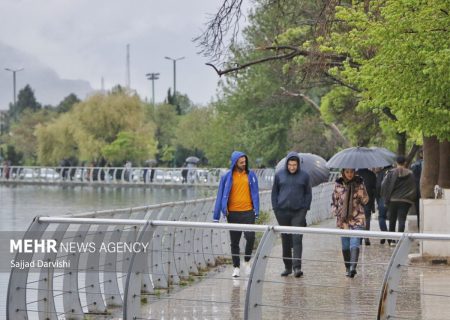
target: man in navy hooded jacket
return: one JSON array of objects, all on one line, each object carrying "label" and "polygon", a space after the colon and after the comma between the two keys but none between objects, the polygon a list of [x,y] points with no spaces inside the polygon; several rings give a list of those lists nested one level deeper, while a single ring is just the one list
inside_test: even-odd
[{"label": "man in navy hooded jacket", "polygon": [[[309,176],[306,172],[301,170],[299,156],[297,152],[289,152],[286,158],[286,167],[276,172],[271,194],[272,206],[278,222],[280,226],[291,226],[306,227],[306,214],[310,207],[312,199],[312,189]],[[302,234],[286,234],[282,233],[282,240],[283,261],[286,269],[281,273],[281,276],[287,276],[292,273],[293,268],[295,277],[300,277],[304,274],[301,270],[302,244]],[[293,249],[294,257],[292,260],[292,250]]]},{"label": "man in navy hooded jacket", "polygon": [[[230,170],[225,173],[221,178],[215,204],[213,220],[217,223],[220,219],[220,213],[224,215],[229,223],[250,224],[254,224],[259,214],[259,191],[257,178],[254,172],[248,170],[248,158],[244,152],[234,151],[231,156],[231,163]],[[243,231],[230,231],[231,252],[234,270],[232,277],[239,277],[240,273],[240,253],[239,242]],[[244,257],[246,273],[250,272],[250,262],[255,239],[255,232],[245,231],[243,236],[246,240],[245,253]]]}]

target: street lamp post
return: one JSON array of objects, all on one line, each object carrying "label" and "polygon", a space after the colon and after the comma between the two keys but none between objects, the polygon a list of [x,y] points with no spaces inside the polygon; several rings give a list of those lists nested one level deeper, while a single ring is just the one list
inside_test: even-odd
[{"label": "street lamp post", "polygon": [[13,102],[15,108],[16,102],[16,73],[21,71],[25,69],[23,68],[17,69],[5,68],[6,71],[9,71],[13,73]]},{"label": "street lamp post", "polygon": [[165,59],[173,61],[173,74],[174,72],[173,79],[173,83],[174,81],[173,88],[173,95],[175,103],[176,103],[176,68],[176,62],[180,60],[185,59],[185,57],[173,58],[166,56]]},{"label": "street lamp post", "polygon": [[152,101],[153,107],[155,104],[155,100],[154,85],[154,81],[159,79],[159,77],[160,73],[147,73],[146,75],[148,80],[151,80],[152,82]]}]

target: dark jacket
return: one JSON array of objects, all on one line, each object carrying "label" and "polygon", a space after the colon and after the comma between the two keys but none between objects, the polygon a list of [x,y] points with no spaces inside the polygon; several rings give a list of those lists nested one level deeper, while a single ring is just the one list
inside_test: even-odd
[{"label": "dark jacket", "polygon": [[[220,217],[220,213],[226,216],[228,213],[228,202],[231,189],[232,185],[232,173],[236,163],[239,158],[243,156],[247,157],[245,153],[237,151],[234,151],[231,156],[231,165],[229,170],[221,177],[217,194],[213,216],[213,221],[219,221]],[[248,177],[251,198],[256,218],[259,216],[259,191],[258,182],[255,172],[248,170],[248,158],[246,164],[247,162],[246,170]]]},{"label": "dark jacket", "polygon": [[389,171],[386,175],[382,182],[381,191],[381,195],[384,199],[386,205],[392,201],[407,202],[413,204],[416,198],[416,189],[415,180],[412,171],[405,168],[399,167]]},{"label": "dark jacket", "polygon": [[375,197],[377,198],[381,198],[381,188],[382,182],[388,171],[388,169],[387,168],[383,168],[382,170],[376,173],[376,190]]},{"label": "dark jacket", "polygon": [[[310,178],[308,174],[300,168],[300,160],[298,153],[292,152],[286,156],[286,167],[276,172],[272,189],[271,197],[273,210],[275,211],[290,210],[310,209],[312,198],[312,188],[310,182]],[[293,174],[290,173],[287,168],[288,159],[295,158],[298,162],[298,170]]]},{"label": "dark jacket", "polygon": [[375,207],[374,202],[375,204],[376,185],[377,181],[375,173],[368,169],[361,169],[357,170],[357,175],[359,175],[363,180],[369,199],[367,206],[372,210],[370,211],[374,211]]}]

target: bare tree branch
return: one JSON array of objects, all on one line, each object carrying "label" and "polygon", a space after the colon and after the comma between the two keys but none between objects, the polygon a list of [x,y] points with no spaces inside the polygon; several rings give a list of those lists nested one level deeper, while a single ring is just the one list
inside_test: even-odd
[{"label": "bare tree branch", "polygon": [[[340,55],[324,53],[313,51],[303,50],[298,47],[285,45],[279,46],[270,46],[258,48],[256,49],[259,50],[275,51],[278,53],[279,51],[288,52],[284,54],[279,54],[251,61],[244,64],[239,65],[235,67],[222,70],[219,69],[211,63],[206,63],[206,65],[212,66],[219,76],[236,71],[244,69],[250,66],[266,62],[275,60],[292,59],[297,56],[302,56],[318,58],[324,58],[328,61],[324,65],[331,66],[341,66],[344,61],[348,59],[348,55]],[[350,60],[350,65],[354,67],[359,65],[351,61]]]},{"label": "bare tree branch", "polygon": [[[314,110],[320,114],[320,108],[315,101],[308,96],[302,93],[295,93],[287,90],[283,87],[281,87],[281,89],[285,95],[296,97],[300,97],[302,98],[312,106]],[[350,143],[347,138],[343,135],[339,128],[333,123],[328,124],[324,122],[324,124],[334,132],[342,141],[345,147],[350,147]]]},{"label": "bare tree branch", "polygon": [[[239,32],[239,22],[242,16],[242,6],[243,0],[223,0],[222,4],[217,13],[211,16],[210,20],[206,24],[205,31],[198,37],[194,38],[194,42],[196,42],[201,49],[200,52],[205,56],[211,57],[213,61],[218,61],[226,52],[225,48],[232,46],[235,42]],[[230,45],[225,45],[226,37],[231,32],[230,40]]]},{"label": "bare tree branch", "polygon": [[327,72],[323,72],[324,75],[329,78],[333,80],[333,82],[334,82],[350,89],[356,92],[361,92],[363,91],[358,88],[348,84],[341,80],[333,76]]},{"label": "bare tree branch", "polygon": [[398,121],[397,117],[391,112],[390,108],[386,107],[385,106],[382,110],[385,115],[390,119],[394,121]]}]

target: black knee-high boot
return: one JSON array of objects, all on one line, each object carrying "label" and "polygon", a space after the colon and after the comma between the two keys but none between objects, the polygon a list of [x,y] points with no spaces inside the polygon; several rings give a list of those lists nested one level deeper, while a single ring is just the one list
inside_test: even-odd
[{"label": "black knee-high boot", "polygon": [[359,247],[354,247],[353,249],[352,247],[350,254],[351,254],[350,261],[350,277],[353,278],[357,272],[356,271],[357,264],[360,250]]},{"label": "black knee-high boot", "polygon": [[344,258],[344,262],[346,270],[346,276],[350,276],[350,261],[351,257],[350,250],[346,249],[347,250],[342,250],[343,258]]}]

